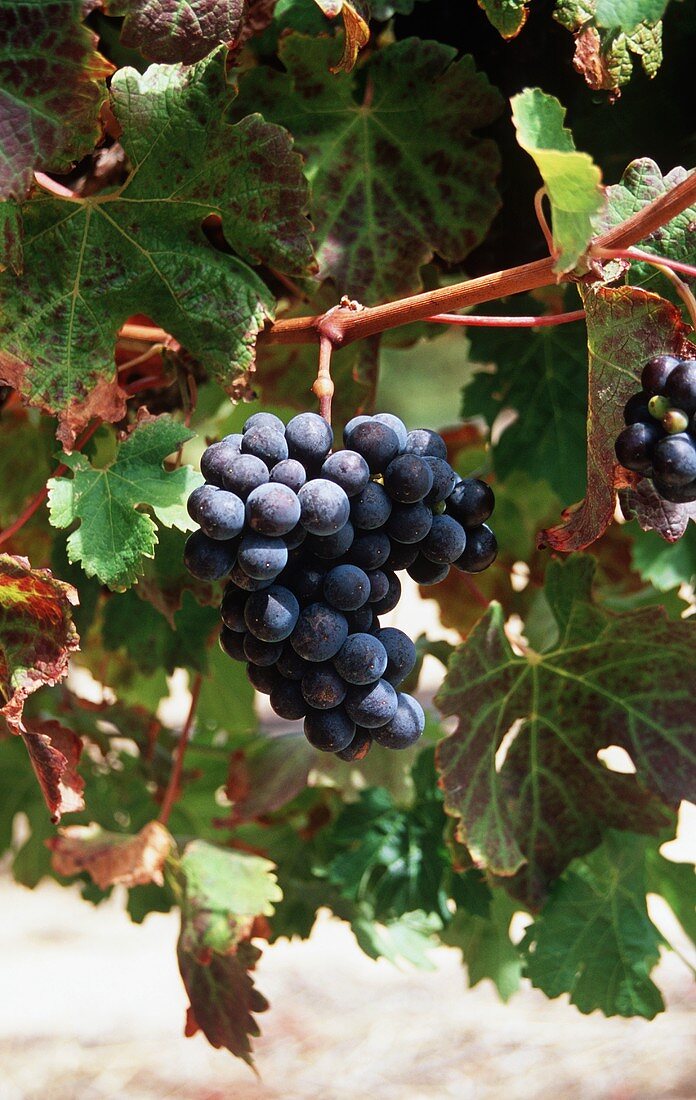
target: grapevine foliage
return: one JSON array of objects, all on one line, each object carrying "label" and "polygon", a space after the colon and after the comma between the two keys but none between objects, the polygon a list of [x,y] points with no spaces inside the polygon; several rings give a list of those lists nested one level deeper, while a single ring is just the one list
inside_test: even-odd
[{"label": "grapevine foliage", "polygon": [[[621,466],[614,447],[646,362],[659,355],[695,360],[696,205],[689,110],[680,108],[696,43],[694,8],[661,0],[559,0],[552,8],[511,0],[452,6],[444,0],[114,1],[101,6],[37,0],[28,8],[0,1],[0,775],[0,851],[18,883],[32,887],[46,877],[73,882],[94,905],[124,887],[131,920],[177,909],[184,1027],[250,1063],[266,1001],[254,978],[264,941],[310,936],[319,908],[348,923],[368,956],[428,968],[438,943],[459,951],[471,985],[490,980],[505,1001],[525,982],[586,1012],[652,1018],[666,1006],[653,970],[669,942],[652,922],[647,895],[661,895],[687,935],[696,940],[694,869],[662,854],[675,833],[680,800],[696,800],[693,718],[696,504],[667,501],[641,471]],[[418,496],[399,504],[384,550],[395,570],[411,569],[405,614],[394,623],[414,640],[402,690],[425,703],[424,736],[397,752],[375,751],[351,761],[312,748],[298,723],[278,725],[245,674],[216,644],[226,574],[184,568],[190,498],[204,484],[211,442],[238,440],[251,413],[270,410],[285,426],[297,412],[314,412],[320,333],[323,369],[317,391],[327,412],[327,352],[332,351],[334,433],[375,408],[441,433],[443,492],[426,500],[429,523],[452,529],[451,493],[461,478],[495,489],[498,556],[486,573],[446,568],[460,556],[406,563]],[[273,531],[243,559],[260,569],[269,543],[288,573],[326,546],[298,527]],[[417,585],[443,577],[422,590],[458,642],[427,635]],[[484,316],[466,334],[428,321],[463,304]],[[383,463],[369,466],[370,493],[386,496],[389,461],[411,454],[404,438]],[[252,522],[240,496],[236,529],[222,532],[230,567]],[[171,727],[161,709],[175,672],[188,687]],[[279,649],[249,628],[245,644],[265,661]],[[351,667],[351,704],[373,685]],[[536,224],[533,199],[542,186],[548,227]],[[643,254],[680,265],[677,283]],[[424,685],[437,668],[440,681],[434,703]],[[425,289],[437,298],[394,304]]]}]

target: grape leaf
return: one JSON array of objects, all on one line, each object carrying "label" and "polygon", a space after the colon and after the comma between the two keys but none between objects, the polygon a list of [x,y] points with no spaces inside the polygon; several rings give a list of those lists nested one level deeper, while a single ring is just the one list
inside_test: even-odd
[{"label": "grape leaf", "polygon": [[662,498],[648,478],[642,478],[637,485],[631,485],[619,489],[618,496],[622,513],[626,519],[636,519],[643,531],[657,531],[664,540],[670,543],[680,540],[688,528],[690,519],[696,519],[696,503],[691,502],[683,505],[675,504]]},{"label": "grape leaf", "polygon": [[696,525],[689,524],[682,538],[672,544],[666,543],[654,532],[640,532],[634,539],[632,549],[633,567],[647,580],[662,592],[666,592],[681,584],[693,584],[696,577]]},{"label": "grape leaf", "polygon": [[650,842],[649,838],[626,832],[609,831],[601,846],[585,858],[576,860],[564,874],[538,918],[526,933],[523,945],[527,958],[527,973],[533,984],[552,998],[569,992],[571,1003],[586,1014],[599,1008],[605,1015],[640,1016],[651,1019],[665,1008],[660,991],[650,978],[650,972],[658,960],[662,937],[649,918],[646,903],[646,849]]},{"label": "grape leaf", "polygon": [[90,150],[100,134],[99,111],[106,94],[104,79],[113,72],[113,66],[96,51],[97,36],[81,22],[86,10],[81,0],[58,0],[53,4],[35,3],[29,7],[6,0],[0,2],[0,26],[2,30],[2,75],[0,79],[0,198],[23,198],[31,186],[34,171],[40,169],[67,170],[72,162]]},{"label": "grape leaf", "polygon": [[63,813],[78,812],[84,808],[84,780],[77,770],[82,748],[82,742],[78,735],[58,722],[49,720],[40,722],[31,722],[22,735],[53,823],[59,822]]},{"label": "grape leaf", "polygon": [[444,944],[461,949],[462,959],[467,968],[469,984],[472,988],[486,978],[493,982],[501,999],[506,1003],[520,986],[522,971],[522,956],[510,939],[509,926],[517,906],[500,888],[493,892],[488,914],[484,916],[470,913],[459,907],[453,919],[440,936]]},{"label": "grape leaf", "polygon": [[404,961],[422,970],[431,971],[437,969],[429,954],[437,945],[436,935],[441,931],[441,920],[435,915],[416,910],[385,922],[376,922],[371,917],[358,913],[351,921],[351,928],[361,949],[372,959],[384,958],[396,966],[402,966]]},{"label": "grape leaf", "polygon": [[121,31],[121,41],[124,46],[137,49],[148,59],[159,62],[181,62],[189,64],[199,61],[221,44],[230,44],[238,38],[244,22],[246,7],[244,0],[133,0],[113,0],[107,4],[108,15],[126,16]]},{"label": "grape leaf", "polygon": [[[571,859],[595,847],[607,827],[655,831],[668,825],[677,802],[695,788],[696,756],[691,735],[690,675],[696,672],[693,623],[668,621],[664,613],[654,608],[614,615],[603,610],[590,600],[594,559],[576,555],[565,562],[549,562],[545,593],[558,628],[558,639],[546,652],[517,657],[506,640],[502,610],[495,604],[451,660],[448,675],[436,701],[444,715],[457,715],[458,729],[438,746],[438,763],[447,811],[459,819],[459,834],[478,864],[500,876],[517,876],[510,886],[514,893],[535,905]],[[609,771],[596,755],[611,744],[625,748],[634,763],[637,775]]]},{"label": "grape leaf", "polygon": [[574,67],[593,90],[605,90],[618,97],[622,86],[629,82],[633,70],[633,56],[638,57],[647,76],[654,77],[662,62],[662,25],[660,18],[668,0],[558,0],[553,17],[575,35]]},{"label": "grape leaf", "polygon": [[595,18],[598,25],[604,28],[626,32],[634,31],[642,22],[655,23],[661,19],[667,6],[668,0],[596,0],[595,7]]},{"label": "grape leaf", "polygon": [[533,158],[542,177],[551,206],[553,238],[556,251],[554,270],[560,273],[571,271],[581,258],[593,235],[593,218],[599,213],[605,201],[601,187],[601,172],[590,156],[576,150],[571,130],[563,126],[565,111],[558,100],[536,88],[528,88],[511,99],[512,117],[519,145]]},{"label": "grape leaf", "polygon": [[693,863],[677,862],[666,858],[660,853],[658,845],[653,843],[646,847],[646,868],[647,880],[646,887],[648,892],[660,895],[667,903],[688,936],[696,943],[696,875]]},{"label": "grape leaf", "polygon": [[410,39],[388,45],[374,54],[358,72],[365,91],[362,104],[355,98],[357,80],[343,72],[333,77],[326,71],[336,52],[335,41],[292,34],[283,38],[278,48],[286,73],[264,68],[252,69],[240,78],[240,94],[234,108],[237,117],[253,108],[289,129],[306,160],[306,172],[312,186],[312,216],[321,277],[334,279],[337,289],[370,304],[420,287],[419,269],[437,253],[451,262],[463,259],[484,236],[499,205],[494,181],[498,168],[498,155],[493,141],[476,139],[471,132],[493,121],[500,113],[501,99],[484,75],[476,72],[469,55],[455,61],[455,50],[434,42]]},{"label": "grape leaf", "polygon": [[151,821],[135,835],[109,833],[95,823],[85,826],[70,826],[61,830],[49,843],[54,871],[61,876],[72,876],[86,872],[101,890],[115,885],[136,886],[153,882],[162,886],[164,864],[174,844],[173,838],[159,821]]},{"label": "grape leaf", "polygon": [[198,724],[211,732],[222,730],[232,733],[247,732],[257,729],[258,722],[254,707],[254,691],[246,676],[244,666],[238,662],[233,661],[217,646],[213,646],[208,655],[209,673],[204,679],[199,698],[197,713]]},{"label": "grape leaf", "polygon": [[102,627],[103,645],[108,652],[124,650],[142,673],[149,674],[162,668],[171,675],[176,667],[185,667],[206,672],[208,665],[207,641],[219,627],[220,621],[218,608],[202,606],[197,603],[191,592],[185,592],[182,607],[175,613],[171,622],[149,603],[143,603],[138,597],[134,588],[109,600],[105,608]]},{"label": "grape leaf", "polygon": [[50,521],[54,527],[68,528],[78,519],[80,524],[68,537],[67,546],[70,562],[80,561],[88,577],[95,576],[113,589],[123,589],[133,583],[141,569],[143,556],[153,557],[157,539],[157,525],[150,515],[139,510],[142,505],[150,507],[161,524],[191,531],[194,526],[186,511],[185,498],[203,479],[189,466],[167,472],[163,467],[163,460],[194,434],[165,414],[154,418],[143,412],[133,430],[118,447],[114,460],[103,468],[95,468],[84,455],[77,453],[62,458],[74,476],[53,478],[48,482]]},{"label": "grape leaf", "polygon": [[239,749],[231,754],[225,790],[226,795],[232,804],[231,823],[253,820],[274,812],[290,801],[306,787],[309,774],[315,763],[315,755],[302,732],[290,731],[273,736],[256,738],[246,749]]},{"label": "grape leaf", "polygon": [[[601,536],[611,521],[614,513],[617,482],[625,484],[625,477],[617,463],[614,450],[615,440],[624,426],[623,409],[627,399],[639,390],[642,366],[653,355],[665,352],[688,355],[689,346],[684,337],[687,330],[676,307],[654,294],[634,287],[593,287],[585,293],[586,322],[589,357],[589,405],[587,426],[587,494],[582,504],[564,513],[562,523],[541,533],[539,545],[565,552],[584,548]],[[670,538],[670,529],[660,529],[665,538]]]},{"label": "grape leaf", "polygon": [[[566,504],[579,499],[585,484],[584,478],[587,395],[585,334],[582,324],[540,328],[521,334],[510,329],[482,328],[472,330],[470,358],[486,365],[486,369],[475,374],[463,391],[462,414],[464,418],[482,415],[491,427],[502,410],[514,410],[518,416],[497,436],[492,452],[496,474],[504,479],[522,470],[533,479],[546,480]],[[527,300],[513,306],[514,312],[529,312]],[[496,364],[492,373],[489,364]]]},{"label": "grape leaf", "polygon": [[209,606],[218,604],[220,595],[218,586],[210,582],[204,582],[193,578],[184,565],[183,556],[185,534],[174,528],[164,528],[159,531],[154,559],[145,559],[143,572],[134,590],[138,597],[149,604],[166,618],[172,628],[177,629],[176,615],[187,598],[185,593],[192,593],[199,604]]},{"label": "grape leaf", "polygon": [[77,594],[71,586],[54,578],[49,569],[32,569],[27,559],[0,553],[0,704],[0,712],[14,734],[24,732],[22,713],[26,698],[42,686],[56,684],[67,675],[69,657],[80,645],[71,617],[71,605],[77,604]]},{"label": "grape leaf", "polygon": [[[131,69],[120,69],[111,84],[112,109],[122,132],[121,140],[133,168],[122,188],[71,202],[43,196],[25,203],[25,274],[19,278],[6,270],[0,277],[0,379],[20,390],[25,400],[60,417],[59,438],[69,450],[77,433],[94,415],[113,422],[124,414],[124,394],[115,381],[113,354],[115,334],[129,315],[143,312],[170,332],[225,385],[252,362],[255,335],[272,313],[272,295],[248,264],[264,261],[288,272],[304,272],[311,258],[303,212],[307,194],[298,155],[292,152],[290,136],[255,115],[229,126],[225,114],[233,95],[225,80],[225,50],[220,50],[193,67],[151,66],[143,76]],[[200,226],[213,213],[220,216],[227,241],[238,255],[227,255],[210,246]]]},{"label": "grape leaf", "polygon": [[269,1005],[254,986],[250,975],[261,952],[251,944],[255,916],[272,914],[274,905],[282,896],[273,874],[273,864],[256,856],[221,849],[201,841],[193,841],[186,847],[181,862],[184,891],[181,932],[177,950],[181,973],[191,1004],[187,1017],[186,1034],[190,1035],[200,1028],[214,1047],[224,1047],[252,1065],[250,1037],[260,1034],[252,1013],[264,1011]]},{"label": "grape leaf", "polygon": [[479,5],[484,11],[489,21],[501,35],[505,39],[513,38],[521,31],[525,24],[529,13],[528,4],[529,0],[478,0]]},{"label": "grape leaf", "polygon": [[360,0],[314,0],[328,19],[335,19],[338,15],[342,17],[344,32],[342,57],[329,69],[333,74],[341,71],[350,72],[355,65],[359,52],[369,42],[369,11],[366,3]]}]

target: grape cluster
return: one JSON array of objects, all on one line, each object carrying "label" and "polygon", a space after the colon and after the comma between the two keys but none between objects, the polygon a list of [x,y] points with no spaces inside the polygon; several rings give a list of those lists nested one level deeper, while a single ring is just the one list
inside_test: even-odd
[{"label": "grape cluster", "polygon": [[618,436],[615,446],[616,455],[621,465],[652,480],[659,495],[666,500],[675,503],[687,503],[696,500],[696,360],[678,358],[668,353],[650,359],[643,369],[641,377],[642,390],[630,398],[624,409],[624,419],[627,426]]},{"label": "grape cluster", "polygon": [[404,569],[421,585],[435,584],[446,577],[451,566],[477,573],[491,564],[498,550],[494,534],[486,523],[495,502],[490,486],[477,479],[459,479],[446,460],[446,445],[439,435],[423,428],[409,433],[400,419],[388,413],[353,418],[344,429],[345,449],[332,452],[333,431],[324,419],[313,413],[298,414],[286,425],[275,415],[261,411],[248,418],[241,434],[229,435],[205,449],[200,465],[206,481],[188,499],[188,513],[201,527],[186,540],[185,563],[195,577],[209,581],[229,577],[221,605],[222,629],[220,644],[229,657],[246,663],[248,676],[255,689],[269,695],[271,708],[284,719],[304,719],[304,731],[312,746],[350,761],[363,758],[374,742],[397,750],[413,744],[424,731],[424,713],[416,700],[398,689],[416,664],[416,647],[402,630],[380,626],[379,616],[396,608],[402,590],[397,572]]}]

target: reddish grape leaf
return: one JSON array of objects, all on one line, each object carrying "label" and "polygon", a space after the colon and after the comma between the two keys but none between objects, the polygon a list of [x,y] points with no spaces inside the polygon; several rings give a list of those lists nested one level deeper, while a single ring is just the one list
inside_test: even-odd
[{"label": "reddish grape leaf", "polygon": [[564,552],[585,548],[602,535],[611,521],[614,513],[617,486],[625,485],[625,474],[617,463],[614,450],[615,440],[624,426],[623,409],[627,399],[639,390],[642,366],[653,355],[664,352],[687,355],[695,349],[684,339],[688,330],[675,306],[654,294],[636,288],[623,286],[590,288],[585,297],[589,360],[588,432],[587,445],[587,493],[583,502],[564,512],[562,524],[541,532],[538,546]]},{"label": "reddish grape leaf", "polygon": [[59,835],[50,839],[47,843],[52,852],[52,868],[58,875],[67,876],[87,873],[102,891],[116,885],[123,885],[129,888],[153,882],[162,886],[164,864],[174,844],[173,839],[164,825],[157,821],[150,821],[135,835],[108,832],[95,823],[85,826],[70,826],[59,831]]},{"label": "reddish grape leaf", "polygon": [[[592,602],[591,585],[596,562],[588,556],[575,556],[565,561],[550,561],[544,591],[557,628],[557,637],[544,652],[516,656],[507,640],[502,609],[495,603],[450,661],[448,675],[436,701],[445,716],[457,716],[457,730],[438,745],[438,764],[447,812],[459,819],[458,834],[480,866],[499,876],[516,876],[508,888],[534,906],[571,859],[595,847],[607,828],[629,828],[652,834],[670,824],[680,799],[693,797],[696,781],[696,759],[690,686],[696,673],[696,632],[693,623],[669,621],[661,610],[653,608],[613,615]],[[610,771],[596,754],[613,744],[625,749],[635,765],[636,775]]]},{"label": "reddish grape leaf", "polygon": [[258,67],[242,75],[235,117],[254,109],[289,129],[306,161],[306,172],[312,184],[311,210],[321,277],[334,279],[337,290],[370,305],[421,288],[420,270],[436,252],[448,261],[461,261],[484,238],[500,202],[494,183],[500,161],[494,141],[475,138],[472,132],[494,121],[503,107],[501,97],[467,55],[457,60],[453,48],[413,38],[391,44],[371,55],[356,75],[327,72],[336,55],[336,40],[291,34],[280,41],[279,54],[287,72]]},{"label": "reddish grape leaf", "polygon": [[0,553],[0,703],[0,711],[13,733],[25,732],[22,715],[25,699],[43,685],[54,685],[66,676],[70,653],[79,648],[79,639],[71,617],[71,606],[78,602],[77,593],[73,587],[54,578],[49,569],[32,569],[27,559]]},{"label": "reddish grape leaf", "polygon": [[[263,261],[290,273],[303,273],[312,266],[305,207],[308,189],[289,135],[256,114],[230,126],[226,112],[234,94],[226,82],[224,48],[194,66],[151,66],[144,75],[127,68],[119,70],[111,84],[112,108],[122,130],[121,141],[133,168],[121,189],[68,203],[45,195],[24,204],[26,274],[17,278],[9,270],[0,274],[0,379],[20,390],[25,401],[59,417],[59,440],[69,449],[82,426],[95,415],[112,422],[124,414],[124,394],[115,381],[114,341],[121,323],[139,311],[167,330],[226,387],[253,361],[255,337],[273,310],[272,294],[250,265]],[[232,256],[210,245],[201,226],[209,214],[219,215]]]},{"label": "reddish grape leaf", "polygon": [[273,904],[282,897],[273,872],[274,865],[267,860],[241,852],[221,849],[202,841],[193,841],[186,848],[180,864],[183,881],[182,925],[177,950],[180,969],[191,1004],[187,1014],[186,1035],[193,1035],[199,1028],[215,1048],[223,1047],[252,1065],[250,1037],[259,1036],[259,1030],[253,1014],[264,1011],[269,1004],[254,986],[251,974],[261,953],[250,941],[257,932],[259,919],[273,913]]},{"label": "reddish grape leaf", "polygon": [[640,0],[636,3],[616,2],[612,0],[558,0],[553,14],[555,19],[574,35],[575,45],[574,67],[585,79],[591,89],[607,91],[618,97],[621,87],[629,82],[633,71],[634,59],[639,59],[648,78],[655,76],[662,62],[662,23],[660,19],[668,0]]},{"label": "reddish grape leaf", "polygon": [[622,512],[626,519],[636,519],[643,531],[656,530],[666,542],[674,543],[683,537],[691,518],[696,520],[696,503],[681,505],[668,502],[657,493],[650,479],[642,478],[635,487],[631,486],[619,490],[618,496]]},{"label": "reddish grape leaf", "polygon": [[100,135],[99,111],[106,94],[105,78],[114,71],[114,66],[96,51],[97,36],[82,23],[85,7],[81,0],[56,0],[52,3],[33,3],[29,7],[6,0],[0,0],[0,32],[3,42],[3,61],[0,79],[0,198],[23,198],[31,186],[34,170],[67,170],[72,162],[90,150]]},{"label": "reddish grape leaf", "polygon": [[22,736],[26,746],[53,822],[59,822],[63,813],[78,812],[84,808],[84,780],[76,770],[82,750],[82,741],[76,733],[56,721],[50,720],[41,722],[31,722]]},{"label": "reddish grape leaf", "polygon": [[348,72],[354,67],[360,50],[368,43],[370,35],[369,26],[369,11],[366,4],[359,0],[314,0],[329,19],[336,19],[339,15],[342,17],[344,30],[343,53],[339,61],[329,69],[333,74],[341,71]]},{"label": "reddish grape leaf", "polygon": [[244,0],[114,0],[106,5],[109,15],[126,16],[121,33],[121,41],[125,46],[137,49],[149,60],[169,63],[180,62],[191,64],[202,59],[219,45],[230,45],[238,39],[245,17],[246,5]]},{"label": "reddish grape leaf", "polygon": [[230,816],[231,822],[237,823],[252,820],[275,811],[291,800],[305,788],[309,773],[316,764],[316,757],[303,734],[292,731],[272,737],[256,738],[246,750],[232,752],[225,791],[227,796],[233,804]]}]

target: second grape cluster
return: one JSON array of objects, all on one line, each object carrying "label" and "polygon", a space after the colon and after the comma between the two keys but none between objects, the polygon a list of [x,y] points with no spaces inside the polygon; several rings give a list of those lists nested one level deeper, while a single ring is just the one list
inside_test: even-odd
[{"label": "second grape cluster", "polygon": [[494,561],[498,545],[487,521],[495,505],[491,487],[476,478],[461,479],[449,465],[444,440],[430,429],[408,431],[400,419],[388,413],[353,418],[344,429],[345,449],[332,452],[333,429],[315,413],[302,413],[285,424],[273,414],[262,412],[249,417],[241,434],[229,435],[205,449],[200,466],[207,483],[192,492],[187,509],[200,528],[186,542],[185,561],[192,575],[208,581],[229,577],[221,607],[221,647],[233,659],[245,662],[251,684],[270,697],[270,705],[279,716],[293,720],[304,718],[304,731],[312,746],[349,760],[362,759],[374,742],[393,749],[407,748],[421,736],[426,721],[418,701],[398,689],[417,663],[415,645],[402,630],[381,626],[379,617],[396,607],[402,590],[397,571],[404,570],[422,586],[444,580],[452,566],[468,572],[480,572]]}]

